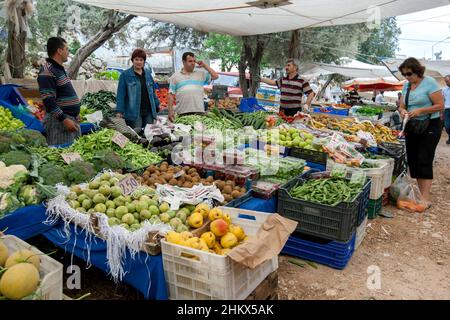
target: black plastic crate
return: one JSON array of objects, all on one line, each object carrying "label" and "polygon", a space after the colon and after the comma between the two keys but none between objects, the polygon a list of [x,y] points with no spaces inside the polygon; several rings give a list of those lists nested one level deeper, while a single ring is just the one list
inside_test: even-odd
[{"label": "black plastic crate", "polygon": [[331,206],[315,203],[305,201],[291,197],[288,191],[296,185],[306,180],[299,178],[291,181],[285,185],[279,190],[278,205],[278,214],[294,220],[299,223],[295,231],[326,239],[341,241],[348,241],[353,235],[356,229],[360,205],[360,195],[356,197],[354,201],[350,203],[343,202],[335,207]]},{"label": "black plastic crate", "polygon": [[367,209],[369,202],[369,198],[371,186],[371,181],[369,178],[368,180],[363,188],[363,190],[360,195],[359,202],[360,200],[359,206],[358,217],[356,226],[359,226],[364,220],[367,214]]},{"label": "black plastic crate", "polygon": [[327,153],[326,153],[319,151],[300,148],[290,148],[289,155],[292,157],[294,157],[306,160],[308,162],[316,163],[317,164],[326,165],[328,156]]},{"label": "black plastic crate", "polygon": [[381,155],[385,155],[389,156],[395,160],[394,168],[393,173],[393,178],[398,176],[407,169],[406,152],[406,147],[404,143],[394,143],[382,142],[380,146],[377,149],[377,153]]},{"label": "black plastic crate", "polygon": [[244,195],[238,198],[231,201],[224,206],[227,207],[237,208],[243,204],[244,203],[248,201],[252,198],[252,190],[248,190]]}]

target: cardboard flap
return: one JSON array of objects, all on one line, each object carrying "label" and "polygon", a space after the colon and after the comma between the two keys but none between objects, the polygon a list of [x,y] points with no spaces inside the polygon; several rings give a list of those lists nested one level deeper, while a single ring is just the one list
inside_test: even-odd
[{"label": "cardboard flap", "polygon": [[288,239],[290,234],[295,231],[298,223],[297,222],[283,217],[278,214],[272,214],[267,219],[257,233],[256,236],[250,237],[250,239],[232,250],[228,255],[233,260],[252,269],[255,268],[266,261],[271,259],[275,256],[278,256]]}]

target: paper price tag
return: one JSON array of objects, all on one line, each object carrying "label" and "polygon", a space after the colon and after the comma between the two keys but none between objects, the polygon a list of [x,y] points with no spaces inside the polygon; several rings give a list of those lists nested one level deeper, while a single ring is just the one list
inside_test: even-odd
[{"label": "paper price tag", "polygon": [[139,186],[139,182],[130,175],[127,175],[126,177],[119,181],[119,186],[122,190],[124,195],[129,195],[135,191]]},{"label": "paper price tag", "polygon": [[173,179],[174,177],[175,179],[179,177],[180,177],[185,174],[184,170],[182,170],[178,172],[173,175]]},{"label": "paper price tag", "polygon": [[82,160],[81,155],[78,153],[63,153],[65,154],[61,154],[61,156],[66,163],[69,164],[74,161],[81,160]]},{"label": "paper price tag", "polygon": [[115,132],[112,138],[112,141],[117,144],[120,148],[124,148],[127,143],[128,143],[129,139],[119,132]]}]

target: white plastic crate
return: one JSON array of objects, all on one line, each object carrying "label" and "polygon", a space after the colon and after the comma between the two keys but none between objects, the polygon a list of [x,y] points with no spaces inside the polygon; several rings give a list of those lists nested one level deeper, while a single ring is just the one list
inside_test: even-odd
[{"label": "white plastic crate", "polygon": [[[169,298],[173,300],[241,300],[247,298],[253,291],[269,274],[278,269],[278,256],[277,256],[253,269],[248,268],[235,262],[227,256],[222,256],[166,242],[163,238],[161,244],[163,262],[166,281],[169,293]],[[269,214],[253,211],[224,207],[219,208],[230,215],[233,223],[242,227],[247,235],[251,236],[255,235]]]},{"label": "white plastic crate", "polygon": [[368,218],[366,215],[366,217],[360,225],[360,226],[357,227],[356,232],[355,246],[355,250],[360,246],[364,239],[366,235],[367,224],[368,222]]},{"label": "white plastic crate", "polygon": [[[351,173],[357,170],[363,170],[366,174],[366,176],[371,178],[371,188],[370,192],[369,199],[373,200],[377,200],[383,195],[384,191],[384,182],[387,164],[386,163],[380,164],[379,168],[362,168],[348,167],[348,172]],[[328,158],[327,163],[327,170],[331,171],[335,164],[335,162]]]},{"label": "white plastic crate", "polygon": [[36,248],[24,241],[12,235],[6,235],[1,238],[3,242],[7,247],[10,255],[19,250],[24,249],[30,250],[35,253],[40,255],[40,278],[41,280],[34,299],[39,300],[63,300],[63,265],[54,259],[46,255]]},{"label": "white plastic crate", "polygon": [[369,159],[365,161],[376,163],[386,163],[385,174],[383,181],[383,187],[384,189],[389,188],[392,184],[393,173],[395,165],[395,159],[391,158],[387,159]]}]

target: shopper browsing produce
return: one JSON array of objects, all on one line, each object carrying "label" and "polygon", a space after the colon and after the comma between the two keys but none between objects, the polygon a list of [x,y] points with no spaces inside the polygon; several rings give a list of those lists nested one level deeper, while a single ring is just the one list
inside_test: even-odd
[{"label": "shopper browsing produce", "polygon": [[[168,105],[168,113],[170,122],[175,120],[175,111],[178,115],[197,114],[206,112],[203,100],[204,91],[203,86],[208,84],[212,80],[216,80],[218,77],[217,73],[208,65],[202,61],[197,61],[193,52],[185,52],[182,57],[183,67],[181,71],[177,72],[171,77],[170,81]],[[207,72],[194,70],[196,64],[200,67],[204,68]],[[174,100],[176,96],[177,105],[175,110],[174,108]]]},{"label": "shopper browsing produce", "polygon": [[71,80],[64,69],[63,64],[68,61],[69,51],[67,43],[64,39],[57,37],[51,37],[47,43],[47,47],[48,57],[40,70],[38,77],[39,90],[47,113],[43,121],[46,133],[48,145],[52,145],[72,143],[81,133],[79,122],[80,101],[73,87]]},{"label": "shopper browsing produce", "polygon": [[135,49],[132,54],[131,58],[133,66],[122,73],[119,79],[119,83],[117,93],[117,106],[116,111],[118,117],[124,117],[127,125],[133,128],[141,129],[148,124],[152,124],[156,120],[160,102],[156,96],[153,78],[151,74],[151,69],[145,67],[146,58],[147,56],[145,51],[141,49]]},{"label": "shopper browsing produce", "polygon": [[302,101],[303,95],[307,95],[307,100],[305,105],[303,105],[305,111],[309,110],[312,101],[315,95],[308,82],[298,74],[299,61],[292,59],[287,59],[285,68],[287,76],[277,80],[273,80],[266,78],[261,78],[261,81],[267,84],[276,86],[281,90],[280,109],[286,116],[292,116],[302,110]]},{"label": "shopper browsing produce", "polygon": [[433,162],[436,148],[439,142],[442,130],[440,116],[439,112],[444,111],[444,103],[442,93],[437,82],[432,78],[428,76],[424,76],[425,69],[416,58],[408,58],[400,65],[399,69],[404,77],[408,80],[403,89],[403,98],[399,111],[403,118],[407,117],[408,121],[405,128],[406,138],[406,148],[407,156],[411,177],[417,179],[418,185],[425,201],[430,201],[430,191],[433,178]]}]

